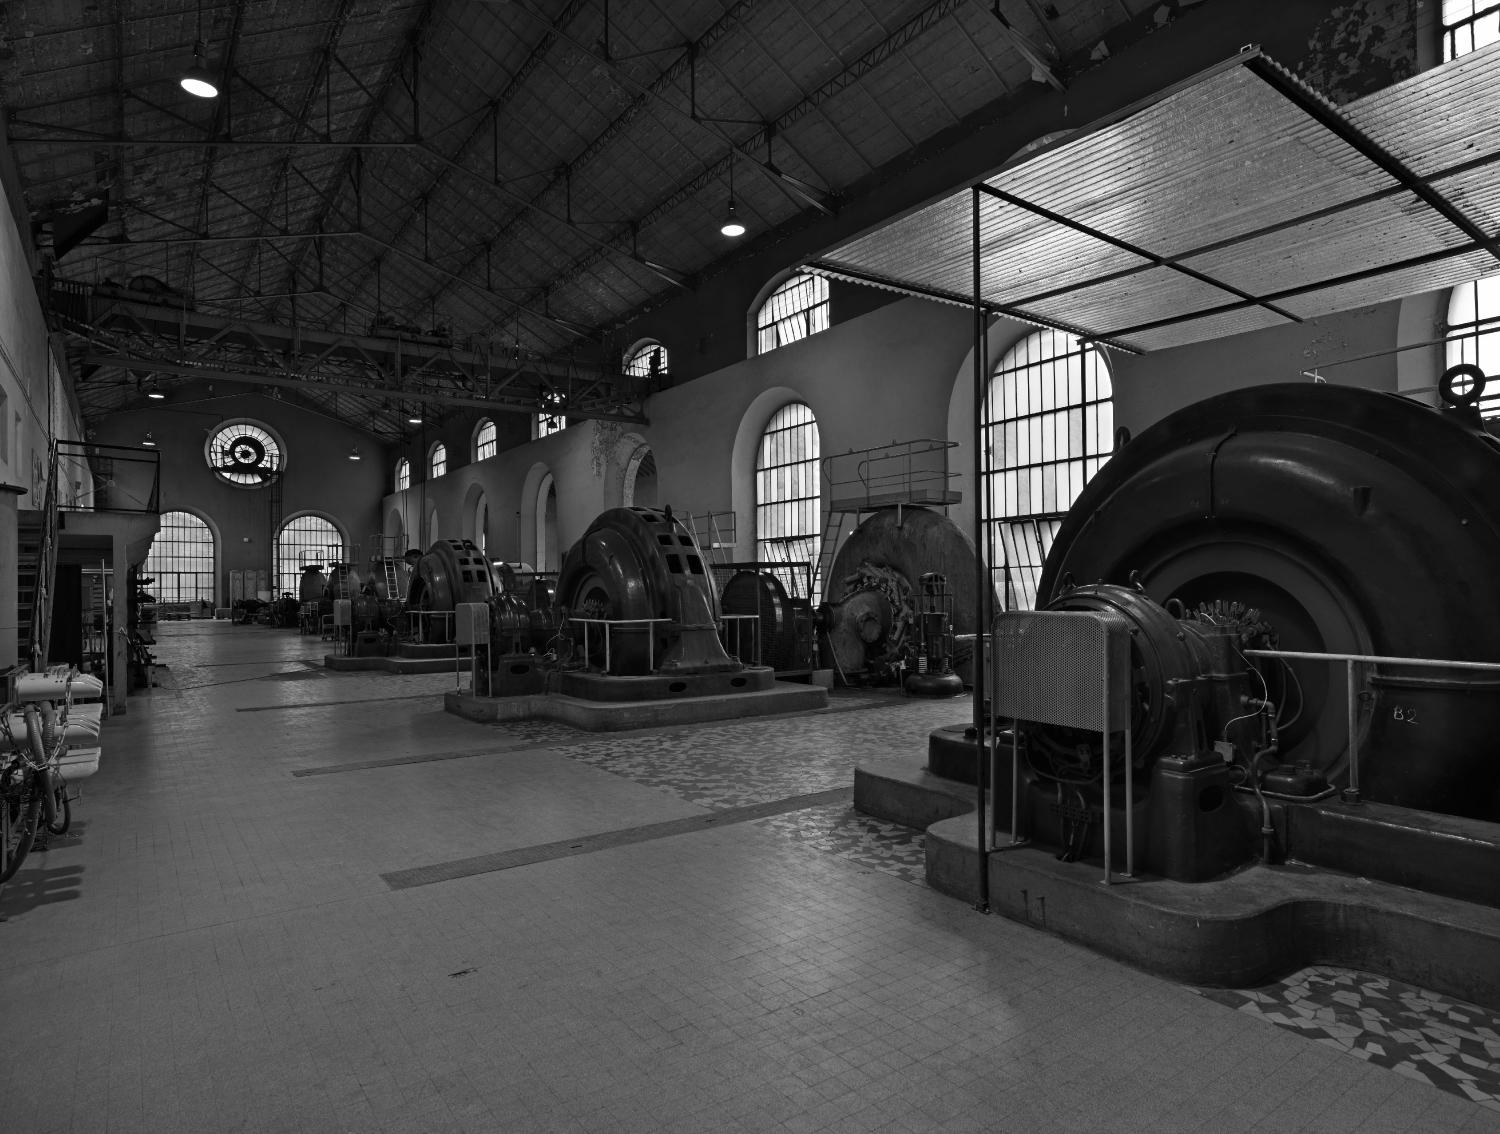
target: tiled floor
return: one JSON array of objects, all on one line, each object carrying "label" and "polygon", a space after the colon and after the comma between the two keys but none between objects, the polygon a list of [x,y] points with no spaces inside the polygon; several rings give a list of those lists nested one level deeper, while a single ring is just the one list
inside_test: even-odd
[{"label": "tiled floor", "polygon": [[1364,1060],[1461,1095],[1500,1114],[1500,1017],[1494,1012],[1382,976],[1317,965],[1293,974],[1280,981],[1257,989],[1204,991],[1206,996]]},{"label": "tiled floor", "polygon": [[[984,917],[920,884],[920,839],[852,815],[839,792],[866,756],[923,752],[928,728],[964,718],[968,704],[850,698],[815,716],[601,737],[551,725],[476,726],[440,711],[454,677],[327,673],[316,666],[327,644],[284,631],[196,622],[161,626],[156,654],[171,667],[162,687],[132,698],[128,715],[107,722],[104,764],[77,805],[76,832],[32,859],[0,896],[1,1129],[33,1131],[778,1131],[1500,1131],[1497,1112],[1002,919]],[[491,867],[440,881],[392,887],[417,868],[482,859]]]}]

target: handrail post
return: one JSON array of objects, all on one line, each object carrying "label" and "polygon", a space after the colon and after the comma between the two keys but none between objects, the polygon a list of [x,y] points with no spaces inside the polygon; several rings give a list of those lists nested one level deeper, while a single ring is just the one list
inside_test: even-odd
[{"label": "handrail post", "polygon": [[1358,771],[1358,760],[1356,678],[1357,662],[1351,658],[1346,660],[1347,710],[1348,732],[1348,754],[1349,766],[1348,785],[1340,795],[1345,804],[1356,805],[1360,802],[1360,795]]}]

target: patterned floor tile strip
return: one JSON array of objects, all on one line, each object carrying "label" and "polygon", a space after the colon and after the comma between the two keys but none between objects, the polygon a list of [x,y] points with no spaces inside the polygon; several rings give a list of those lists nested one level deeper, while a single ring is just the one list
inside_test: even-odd
[{"label": "patterned floor tile strip", "polygon": [[756,825],[775,831],[823,853],[832,854],[912,883],[925,886],[925,834],[917,830],[883,822],[861,814],[848,805],[840,803],[783,814],[761,820]]},{"label": "patterned floor tile strip", "polygon": [[1260,1018],[1366,1061],[1431,1084],[1500,1113],[1500,1014],[1386,977],[1328,966],[1313,966],[1275,983],[1255,989],[1201,989],[1203,996]]},{"label": "patterned floor tile strip", "polygon": [[700,831],[708,828],[748,822],[768,816],[827,804],[835,798],[847,799],[850,788],[829,791],[724,810],[625,829],[577,837],[539,845],[382,874],[381,878],[394,891],[514,868],[540,862],[598,852],[616,847]]}]

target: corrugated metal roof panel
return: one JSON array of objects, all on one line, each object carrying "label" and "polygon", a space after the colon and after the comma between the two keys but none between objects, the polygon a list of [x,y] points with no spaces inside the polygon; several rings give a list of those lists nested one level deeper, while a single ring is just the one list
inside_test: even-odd
[{"label": "corrugated metal roof panel", "polygon": [[[1317,96],[1254,53],[1180,86],[1117,120],[1107,121],[1019,161],[986,181],[1007,203],[986,206],[979,241],[985,300],[1004,309],[1048,289],[1072,289],[1026,305],[1029,314],[1101,335],[1176,321],[1179,326],[1128,335],[1138,345],[1176,344],[1274,324],[1281,316],[1245,301],[1301,289],[1294,312],[1332,310],[1328,303],[1370,303],[1404,294],[1392,288],[1449,286],[1473,274],[1474,258],[1442,255],[1470,244],[1470,235],[1402,184]],[[1451,64],[1361,101],[1349,116],[1396,152],[1418,135],[1415,121],[1437,131],[1446,166],[1500,151],[1500,126],[1492,130],[1476,107],[1500,105],[1499,44],[1486,61]],[[973,229],[969,190],[963,190],[829,252],[821,261],[837,268],[955,295],[972,294]],[[1492,165],[1446,179],[1440,188],[1488,224],[1500,206]],[[1164,265],[1108,279],[1158,259]]]}]

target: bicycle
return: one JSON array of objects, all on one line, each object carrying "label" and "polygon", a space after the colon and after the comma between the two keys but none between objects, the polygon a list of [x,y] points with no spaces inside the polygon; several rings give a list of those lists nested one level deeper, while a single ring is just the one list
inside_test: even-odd
[{"label": "bicycle", "polygon": [[[66,723],[49,701],[22,705],[7,704],[0,709],[0,734],[7,750],[0,768],[0,885],[12,878],[30,852],[43,823],[48,834],[64,835],[71,825],[71,808],[66,781],[60,770],[60,759],[65,749]],[[24,724],[25,737],[16,736],[15,719],[18,715]]]}]

